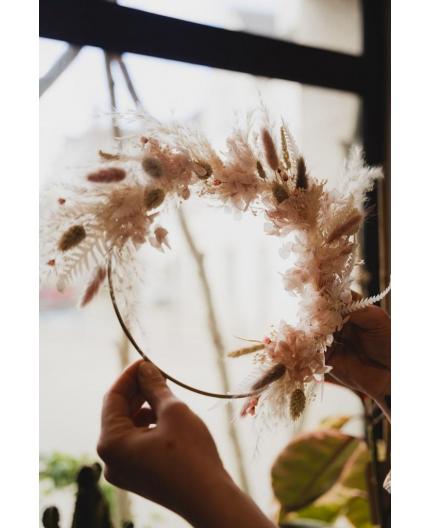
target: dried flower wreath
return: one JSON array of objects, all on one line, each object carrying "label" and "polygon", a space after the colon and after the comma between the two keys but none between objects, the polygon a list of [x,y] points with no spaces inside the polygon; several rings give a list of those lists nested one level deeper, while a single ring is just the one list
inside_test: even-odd
[{"label": "dried flower wreath", "polygon": [[[188,200],[192,188],[200,196],[211,197],[238,210],[264,214],[267,220],[265,231],[282,239],[281,255],[286,258],[291,252],[296,258],[294,266],[283,274],[284,289],[299,297],[299,321],[294,327],[281,320],[279,328],[256,344],[229,354],[232,358],[253,353],[262,374],[244,394],[218,394],[191,387],[165,373],[166,377],[184,387],[201,394],[223,398],[247,398],[242,414],[255,414],[256,406],[266,402],[275,413],[288,408],[292,420],[300,416],[306,404],[306,387],[313,382],[322,382],[330,367],[325,365],[325,351],[333,341],[333,333],[341,329],[350,313],[380,300],[388,293],[389,289],[376,296],[356,302],[351,297],[351,273],[357,262],[357,233],[364,218],[364,199],[376,179],[382,177],[382,170],[365,166],[359,149],[353,149],[345,167],[341,187],[335,190],[327,188],[327,183],[312,178],[285,122],[277,129],[272,125],[265,111],[260,118],[250,117],[245,127],[235,129],[227,141],[227,151],[218,153],[201,133],[177,123],[165,125],[147,115],[141,115],[144,135],[122,139],[117,153],[99,152],[101,164],[86,176],[86,181],[78,187],[64,185],[42,229],[43,245],[49,256],[45,268],[55,272],[59,291],[83,272],[91,269],[93,274],[80,302],[83,307],[93,299],[107,276],[114,309],[125,334],[142,357],[146,357],[129,330],[116,301],[112,272],[114,267],[121,288],[133,265],[137,249],[146,242],[161,250],[169,246],[167,229],[155,223],[168,199]],[[288,235],[294,231],[295,239]]]}]

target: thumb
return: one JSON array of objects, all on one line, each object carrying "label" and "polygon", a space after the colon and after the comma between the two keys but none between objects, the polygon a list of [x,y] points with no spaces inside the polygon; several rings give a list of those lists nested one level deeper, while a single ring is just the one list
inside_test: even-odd
[{"label": "thumb", "polygon": [[167,400],[174,397],[167,385],[165,379],[157,367],[148,361],[144,361],[139,365],[138,376],[138,382],[141,393],[152,409],[157,413],[162,403]]}]

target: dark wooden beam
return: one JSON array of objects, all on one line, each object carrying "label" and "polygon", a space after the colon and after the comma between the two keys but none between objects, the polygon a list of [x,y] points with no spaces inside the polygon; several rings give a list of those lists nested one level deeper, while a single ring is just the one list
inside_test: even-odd
[{"label": "dark wooden beam", "polygon": [[364,48],[363,52],[367,81],[362,95],[363,109],[363,144],[367,162],[371,165],[383,165],[385,174],[385,182],[369,194],[368,202],[370,213],[364,225],[364,255],[369,276],[368,290],[372,295],[378,292],[386,286],[381,276],[386,265],[385,260],[383,243],[388,234],[382,222],[390,222],[387,217],[383,218],[382,212],[383,199],[386,201],[390,178],[389,169],[389,117],[390,95],[390,52],[389,47],[390,37],[389,33],[390,23],[390,0],[362,0]]},{"label": "dark wooden beam", "polygon": [[316,86],[358,93],[363,93],[365,80],[363,59],[359,57],[300,45],[237,31],[222,29],[167,17],[125,7],[99,0],[39,0],[40,22],[39,26],[40,36],[65,41],[78,46],[88,45],[99,47],[114,53],[129,52],[257,75],[293,81]]}]

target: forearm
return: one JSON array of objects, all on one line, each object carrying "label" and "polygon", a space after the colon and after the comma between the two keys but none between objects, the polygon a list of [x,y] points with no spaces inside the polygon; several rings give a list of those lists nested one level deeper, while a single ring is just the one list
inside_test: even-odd
[{"label": "forearm", "polygon": [[236,528],[240,527],[265,528],[274,528],[274,524],[269,520],[252,500],[237,487],[227,473],[222,472],[214,478],[207,481],[210,490],[209,495],[205,496],[201,493],[196,497],[191,511],[187,512],[183,515],[194,528]]}]

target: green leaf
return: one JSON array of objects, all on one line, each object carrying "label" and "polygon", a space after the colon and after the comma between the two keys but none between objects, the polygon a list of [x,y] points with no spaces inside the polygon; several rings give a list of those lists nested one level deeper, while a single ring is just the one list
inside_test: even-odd
[{"label": "green leaf", "polygon": [[329,524],[321,522],[317,522],[312,520],[303,520],[299,519],[301,520],[297,520],[287,521],[278,525],[282,528],[325,528],[330,526]]},{"label": "green leaf", "polygon": [[342,415],[338,416],[330,416],[323,419],[319,424],[318,429],[332,429],[339,430],[350,421],[351,417],[347,415]]},{"label": "green leaf", "polygon": [[359,445],[345,465],[341,475],[339,481],[344,487],[355,489],[367,492],[367,479],[366,477],[368,464],[370,463],[370,456],[368,448],[364,441],[360,441]]},{"label": "green leaf", "polygon": [[357,447],[360,441],[356,438],[337,431],[326,430],[302,435],[293,440],[277,458],[272,469],[272,485],[275,495],[285,511],[296,511],[310,504],[330,489],[337,481],[346,462]]},{"label": "green leaf", "polygon": [[355,528],[373,528],[374,526],[371,521],[371,513],[368,499],[361,497],[354,497],[349,500],[343,513]]},{"label": "green leaf", "polygon": [[334,522],[340,513],[344,504],[342,501],[337,503],[328,503],[322,504],[314,503],[298,511],[296,515],[300,518],[320,520],[325,522],[330,523]]},{"label": "green leaf", "polygon": [[39,477],[40,480],[46,480],[50,481],[54,489],[60,489],[68,486],[74,483],[78,472],[81,466],[85,464],[86,460],[86,457],[77,458],[70,455],[58,452],[54,452],[49,456],[42,456],[41,459]]}]

